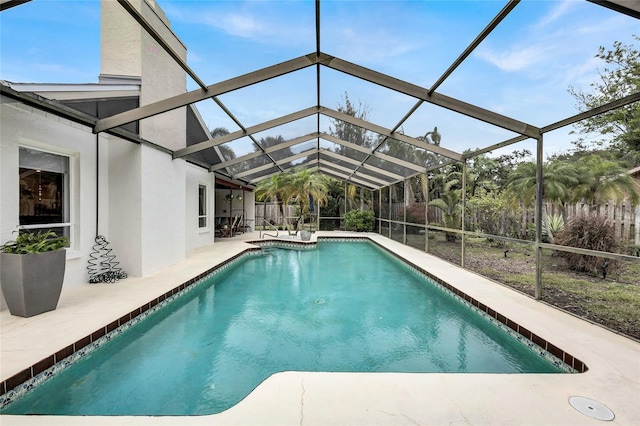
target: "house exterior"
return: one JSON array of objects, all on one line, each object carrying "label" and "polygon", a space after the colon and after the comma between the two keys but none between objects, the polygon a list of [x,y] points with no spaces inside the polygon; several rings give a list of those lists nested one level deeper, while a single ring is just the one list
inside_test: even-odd
[{"label": "house exterior", "polygon": [[[215,198],[223,199],[227,193],[243,194],[246,217],[254,217],[254,199],[250,188],[216,189],[216,181],[223,182],[202,165],[183,159],[173,159],[172,151],[209,139],[209,131],[194,106],[188,106],[122,126],[113,132],[94,134],[92,125],[97,119],[186,92],[186,74],[117,2],[101,2],[101,74],[96,84],[31,84],[2,82],[0,140],[0,242],[11,240],[18,229],[51,229],[70,238],[72,244],[68,250],[64,290],[88,283],[88,263],[97,235],[104,235],[123,270],[130,276],[146,276],[185,259],[188,251],[214,243],[215,218],[228,213],[223,201],[217,210]],[[173,32],[163,12],[153,1],[138,0],[133,3],[182,57],[186,59],[186,48]]]}]

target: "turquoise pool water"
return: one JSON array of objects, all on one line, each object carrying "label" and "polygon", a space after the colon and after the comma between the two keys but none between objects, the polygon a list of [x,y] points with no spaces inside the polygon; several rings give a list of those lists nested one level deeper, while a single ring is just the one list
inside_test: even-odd
[{"label": "turquoise pool water", "polygon": [[266,378],[279,371],[509,373],[557,373],[561,370],[419,275],[374,245],[366,242],[319,242],[316,249],[301,250],[265,248],[263,254],[251,255],[212,277],[168,306],[158,311],[7,406],[1,413],[77,415],[200,415],[220,412],[238,403]]}]

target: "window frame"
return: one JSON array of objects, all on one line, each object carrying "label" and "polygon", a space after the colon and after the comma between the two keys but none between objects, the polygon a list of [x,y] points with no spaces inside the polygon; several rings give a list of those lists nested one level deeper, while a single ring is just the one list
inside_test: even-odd
[{"label": "window frame", "polygon": [[[75,157],[73,153],[67,152],[50,147],[45,147],[38,144],[20,143],[18,145],[17,168],[18,180],[20,180],[20,169],[22,166],[20,160],[20,153],[22,149],[54,155],[67,158],[67,171],[66,176],[63,172],[63,187],[67,195],[62,197],[63,209],[67,210],[66,218],[63,218],[63,222],[53,222],[37,224],[20,224],[20,220],[18,217],[18,223],[17,228],[19,231],[26,230],[38,232],[56,228],[62,228],[67,230],[67,236],[70,242],[69,250],[75,248],[75,234],[74,230],[75,226],[74,216],[75,208],[74,186],[75,166]],[[20,192],[20,188],[18,184],[18,192]]]},{"label": "window frame", "polygon": [[[209,198],[209,186],[205,183],[200,182],[198,185],[198,228],[200,232],[205,232],[210,230],[210,209],[208,204]],[[203,219],[204,221],[204,225],[201,225]],[[204,196],[204,200],[202,200],[202,195]],[[205,212],[201,215],[201,211]]]}]

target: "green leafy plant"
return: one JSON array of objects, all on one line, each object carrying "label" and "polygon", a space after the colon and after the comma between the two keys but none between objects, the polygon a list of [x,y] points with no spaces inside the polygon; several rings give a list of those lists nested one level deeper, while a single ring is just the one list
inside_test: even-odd
[{"label": "green leafy plant", "polygon": [[348,230],[352,230],[354,229],[359,232],[363,232],[372,231],[375,225],[375,217],[373,212],[369,211],[351,210],[344,215],[345,225]]},{"label": "green leafy plant", "polygon": [[542,228],[542,233],[547,239],[551,243],[555,243],[555,235],[562,231],[565,225],[564,218],[560,215],[549,215],[543,219]]},{"label": "green leafy plant", "polygon": [[18,254],[32,254],[59,250],[70,245],[67,237],[61,237],[50,230],[46,232],[40,231],[37,233],[27,232],[19,233],[15,240],[10,241],[0,246],[0,251],[5,253]]},{"label": "green leafy plant", "polygon": [[[440,198],[432,200],[427,204],[441,210],[444,227],[452,229],[461,229],[461,197],[462,191],[454,188],[458,185],[458,181],[456,178],[445,183],[443,191],[440,195]],[[456,240],[456,234],[448,232],[445,235],[447,241],[451,242]]]}]

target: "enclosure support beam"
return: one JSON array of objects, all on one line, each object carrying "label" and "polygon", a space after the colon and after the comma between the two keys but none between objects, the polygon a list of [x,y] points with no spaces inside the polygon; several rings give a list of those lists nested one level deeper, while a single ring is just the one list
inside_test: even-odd
[{"label": "enclosure support beam", "polygon": [[306,55],[243,75],[210,85],[206,89],[199,89],[168,98],[108,117],[98,120],[92,131],[96,133],[159,114],[210,98],[219,95],[233,91],[311,66],[324,59],[324,55],[317,59],[315,54]]},{"label": "enclosure support beam", "polygon": [[381,212],[382,212],[381,208],[382,204],[381,199],[381,193],[382,189],[380,188],[377,189],[377,190],[379,194],[378,201],[378,234],[381,235]]},{"label": "enclosure support beam", "polygon": [[[534,126],[482,108],[444,95],[436,92],[431,93],[426,89],[421,87],[337,58],[334,57],[322,64],[328,67],[390,89],[453,111],[520,134],[535,138],[540,130]],[[454,156],[442,153],[448,157],[460,159],[460,155]],[[431,147],[434,152],[436,147]]]},{"label": "enclosure support beam", "polygon": [[155,29],[151,23],[145,19],[139,11],[127,0],[118,0],[118,2],[138,23],[166,52],[201,88],[202,90],[207,91],[207,86],[187,64],[185,60],[173,49]]},{"label": "enclosure support beam", "polygon": [[426,183],[424,192],[425,204],[425,252],[429,252],[429,243],[428,245],[429,237],[429,220],[428,216],[429,194],[429,177],[427,172],[425,172],[425,179]]},{"label": "enclosure support beam", "polygon": [[388,238],[392,239],[392,228],[391,215],[393,204],[392,206],[391,188],[391,184],[388,188],[388,217],[389,215],[388,222]]},{"label": "enclosure support beam", "polygon": [[462,230],[461,239],[461,267],[465,268],[465,254],[466,249],[465,240],[465,228],[466,206],[467,198],[466,194],[467,176],[467,161],[463,159],[462,164],[462,201],[461,224],[461,232]]},{"label": "enclosure support beam", "polygon": [[406,213],[407,205],[407,199],[408,189],[407,185],[411,183],[406,178],[403,182],[403,187],[404,191],[403,198],[403,244],[406,245],[407,243],[407,217]]},{"label": "enclosure support beam", "polygon": [[535,213],[535,247],[536,251],[535,256],[536,263],[535,284],[535,299],[537,300],[541,299],[542,280],[542,264],[541,266],[542,258],[541,254],[542,232],[543,182],[543,137],[541,133],[537,140],[536,165],[536,188],[537,192],[536,196]]}]

